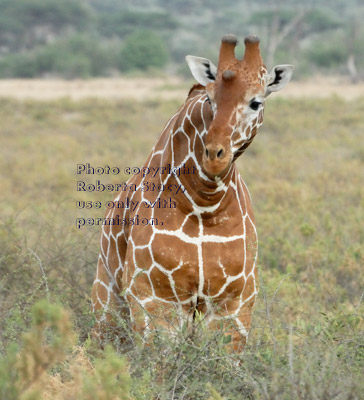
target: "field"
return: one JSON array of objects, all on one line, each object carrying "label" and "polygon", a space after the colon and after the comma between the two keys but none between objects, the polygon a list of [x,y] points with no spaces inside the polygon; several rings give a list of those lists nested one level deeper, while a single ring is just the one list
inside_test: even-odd
[{"label": "field", "polygon": [[[145,101],[157,98],[162,100],[184,100],[193,81],[186,81],[176,77],[168,77],[156,76],[147,78],[137,77],[101,78],[86,80],[77,79],[68,81],[53,79],[42,80],[32,79],[24,79],[0,80],[0,98],[33,99],[44,101],[53,100],[65,97],[75,100],[91,98]],[[308,80],[294,81],[287,86],[283,92],[276,93],[275,97],[292,98],[325,98],[335,95],[350,100],[364,96],[364,83],[359,82],[355,85],[351,84],[343,77],[331,77],[317,76]]]},{"label": "field", "polygon": [[[317,97],[300,89],[293,95],[268,98],[263,127],[248,150],[237,162],[252,196],[259,238],[260,292],[253,319],[253,327],[248,345],[242,354],[226,353],[223,332],[213,334],[200,329],[194,341],[181,332],[171,339],[156,331],[151,347],[143,348],[138,337],[132,335],[128,346],[100,351],[88,337],[94,320],[90,311],[90,294],[99,248],[99,228],[90,226],[76,229],[76,217],[102,217],[103,209],[80,210],[75,206],[78,200],[107,201],[113,194],[76,192],[76,164],[86,163],[102,167],[106,165],[122,168],[142,165],[164,124],[180,105],[186,87],[182,83],[156,81],[159,88],[136,97],[97,95],[89,88],[86,96],[63,98],[42,96],[42,86],[33,86],[29,96],[17,96],[21,89],[4,89],[8,82],[0,82],[0,169],[1,173],[0,282],[0,399],[131,399],[136,400],[169,399],[360,399],[364,390],[362,375],[364,364],[363,279],[364,251],[364,174],[363,120],[364,98],[359,90],[349,96],[346,90],[318,91]],[[122,174],[117,176],[101,176],[108,183],[124,182],[129,176]],[[96,177],[82,176],[85,181],[93,183]]]}]

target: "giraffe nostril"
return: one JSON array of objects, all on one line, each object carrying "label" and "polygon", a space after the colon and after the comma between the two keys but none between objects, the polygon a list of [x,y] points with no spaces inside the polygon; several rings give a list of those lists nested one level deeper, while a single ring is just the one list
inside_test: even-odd
[{"label": "giraffe nostril", "polygon": [[208,159],[209,153],[209,152],[207,148],[205,150],[205,154]]},{"label": "giraffe nostril", "polygon": [[224,150],[222,149],[220,149],[217,153],[217,157],[220,158],[222,158],[224,154]]}]

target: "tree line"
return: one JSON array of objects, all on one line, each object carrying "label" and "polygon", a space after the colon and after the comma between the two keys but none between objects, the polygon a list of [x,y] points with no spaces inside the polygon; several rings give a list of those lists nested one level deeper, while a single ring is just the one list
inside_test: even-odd
[{"label": "tree line", "polygon": [[[188,53],[210,58],[216,62],[219,40],[225,33],[234,33],[240,38],[252,33],[260,36],[263,56],[268,67],[281,62],[289,62],[297,65],[297,75],[302,77],[317,73],[347,74],[355,82],[364,78],[364,28],[360,22],[364,16],[364,5],[357,0],[333,0],[329,3],[321,0],[302,3],[297,0],[259,0],[255,2],[219,0],[138,0],[121,2],[117,0],[65,0],[61,2],[54,0],[0,0],[0,78],[57,76],[71,79],[76,77],[111,76],[132,71],[165,70],[177,74],[187,74],[184,58]],[[243,45],[236,50],[242,54]]]}]

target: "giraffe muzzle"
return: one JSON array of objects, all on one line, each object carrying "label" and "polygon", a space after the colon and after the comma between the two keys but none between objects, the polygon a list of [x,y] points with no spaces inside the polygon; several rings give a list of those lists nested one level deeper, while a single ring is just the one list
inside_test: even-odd
[{"label": "giraffe muzzle", "polygon": [[218,176],[222,174],[227,170],[231,163],[232,159],[232,154],[230,150],[228,150],[222,145],[209,144],[205,146],[205,150],[203,156],[202,164],[205,171],[208,175]]},{"label": "giraffe muzzle", "polygon": [[220,159],[220,160],[224,157],[225,153],[225,151],[223,147],[221,146],[214,146],[210,145],[205,147],[205,153],[206,159],[211,159],[209,160],[213,161],[216,159]]}]

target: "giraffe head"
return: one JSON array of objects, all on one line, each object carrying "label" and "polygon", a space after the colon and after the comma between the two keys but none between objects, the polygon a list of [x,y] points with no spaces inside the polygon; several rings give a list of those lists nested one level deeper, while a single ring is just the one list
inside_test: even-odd
[{"label": "giraffe head", "polygon": [[269,74],[261,57],[259,46],[259,39],[254,36],[245,37],[245,53],[242,61],[235,58],[235,47],[238,41],[234,35],[226,35],[222,39],[217,69],[209,59],[191,56],[186,57],[187,62],[194,77],[200,84],[206,87],[207,100],[211,105],[214,116],[212,122],[204,139],[205,148],[202,158],[202,166],[206,173],[212,177],[225,175],[231,164],[250,144],[263,122],[263,114],[265,98],[271,93],[280,90],[289,82],[294,69],[293,65],[277,65]]}]

